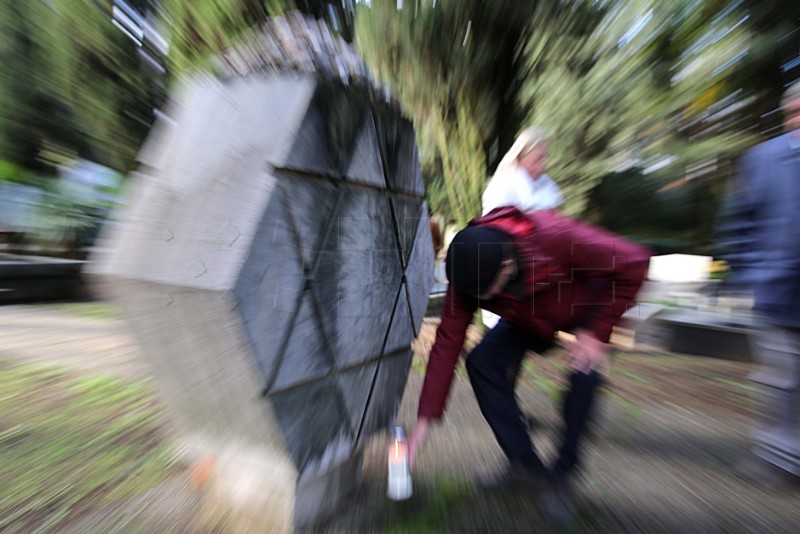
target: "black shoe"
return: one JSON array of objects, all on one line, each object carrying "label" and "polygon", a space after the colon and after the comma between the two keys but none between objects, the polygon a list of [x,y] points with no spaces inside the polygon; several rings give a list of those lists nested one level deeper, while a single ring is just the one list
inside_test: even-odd
[{"label": "black shoe", "polygon": [[577,470],[565,471],[555,468],[548,471],[548,478],[559,491],[564,492],[572,496],[575,496],[574,481],[577,475]]},{"label": "black shoe", "polygon": [[547,469],[547,477],[555,483],[564,485],[571,484],[574,479],[579,476],[582,469],[580,464],[575,463],[567,467],[567,462],[558,460],[551,467]]}]

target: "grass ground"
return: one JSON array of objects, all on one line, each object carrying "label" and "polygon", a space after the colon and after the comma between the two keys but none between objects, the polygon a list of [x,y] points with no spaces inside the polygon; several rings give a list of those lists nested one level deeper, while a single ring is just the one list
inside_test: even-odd
[{"label": "grass ground", "polygon": [[124,502],[161,483],[175,470],[174,459],[164,439],[161,413],[150,385],[104,376],[77,376],[52,365],[14,363],[0,359],[0,531],[24,533],[39,532],[58,532],[86,514]]},{"label": "grass ground", "polygon": [[111,304],[104,302],[80,302],[76,303],[70,302],[55,303],[40,305],[36,307],[55,311],[70,315],[92,319],[105,320],[112,321],[119,320],[119,316],[117,308]]},{"label": "grass ground", "polygon": [[[0,309],[0,519],[0,533],[63,532],[82,534],[113,532],[178,532],[219,533],[262,532],[256,524],[242,530],[231,511],[199,509],[170,445],[171,430],[146,372],[136,361],[136,349],[111,308],[89,304]],[[750,365],[681,355],[619,354],[603,399],[600,424],[587,449],[587,469],[582,481],[581,520],[573,532],[793,532],[800,521],[800,490],[771,494],[733,477],[729,466],[748,451],[748,427],[758,409],[746,378]],[[317,531],[327,533],[523,532],[546,531],[532,496],[517,493],[489,496],[475,491],[474,476],[502,467],[502,459],[462,372],[456,380],[445,421],[434,429],[414,473],[415,494],[410,501],[396,504],[385,499],[385,450],[380,436],[366,449],[362,490],[352,504]],[[557,404],[564,366],[557,350],[547,357],[531,356],[524,366],[519,387],[521,404],[540,418],[542,426],[533,436],[539,450],[548,457],[558,425]],[[416,355],[398,420],[411,425],[427,356],[435,334],[435,323],[428,323],[414,346]],[[471,331],[469,344],[477,343],[481,333]]]}]

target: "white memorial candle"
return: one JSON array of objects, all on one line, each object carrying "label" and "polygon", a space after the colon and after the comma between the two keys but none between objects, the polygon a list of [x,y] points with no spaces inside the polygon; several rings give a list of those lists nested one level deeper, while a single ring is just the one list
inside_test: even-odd
[{"label": "white memorial candle", "polygon": [[388,459],[388,483],[387,494],[390,499],[398,501],[410,498],[412,494],[412,484],[408,461],[408,444],[402,427],[398,426],[394,430],[390,444]]}]

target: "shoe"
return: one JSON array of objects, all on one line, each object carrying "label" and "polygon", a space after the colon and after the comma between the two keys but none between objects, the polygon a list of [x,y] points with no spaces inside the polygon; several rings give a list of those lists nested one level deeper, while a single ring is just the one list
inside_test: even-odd
[{"label": "shoe", "polygon": [[476,484],[479,490],[490,493],[505,491],[525,489],[532,491],[542,514],[549,525],[554,528],[568,528],[577,518],[571,486],[565,476],[564,480],[555,480],[550,473],[538,473],[532,470],[516,466],[510,466],[503,471],[479,478]]},{"label": "shoe", "polygon": [[565,471],[555,468],[548,471],[548,478],[553,485],[560,492],[574,499],[576,495],[574,480],[577,475],[577,470]]}]

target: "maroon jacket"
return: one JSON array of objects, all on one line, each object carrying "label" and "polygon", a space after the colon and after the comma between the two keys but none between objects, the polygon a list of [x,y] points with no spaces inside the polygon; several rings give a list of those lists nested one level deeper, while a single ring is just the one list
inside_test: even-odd
[{"label": "maroon jacket", "polygon": [[512,236],[514,251],[518,259],[519,279],[522,283],[515,294],[503,293],[487,301],[459,294],[448,288],[434,346],[431,351],[419,405],[418,416],[439,419],[442,415],[453,379],[455,367],[462,349],[467,329],[478,307],[494,312],[507,322],[543,339],[552,339],[556,331],[581,327],[590,330],[602,341],[607,342],[613,327],[625,311],[634,304],[635,297],[646,275],[650,254],[647,249],[593,226],[545,210],[526,215],[512,207],[502,207],[472,221],[470,225],[487,226],[501,230]]}]

